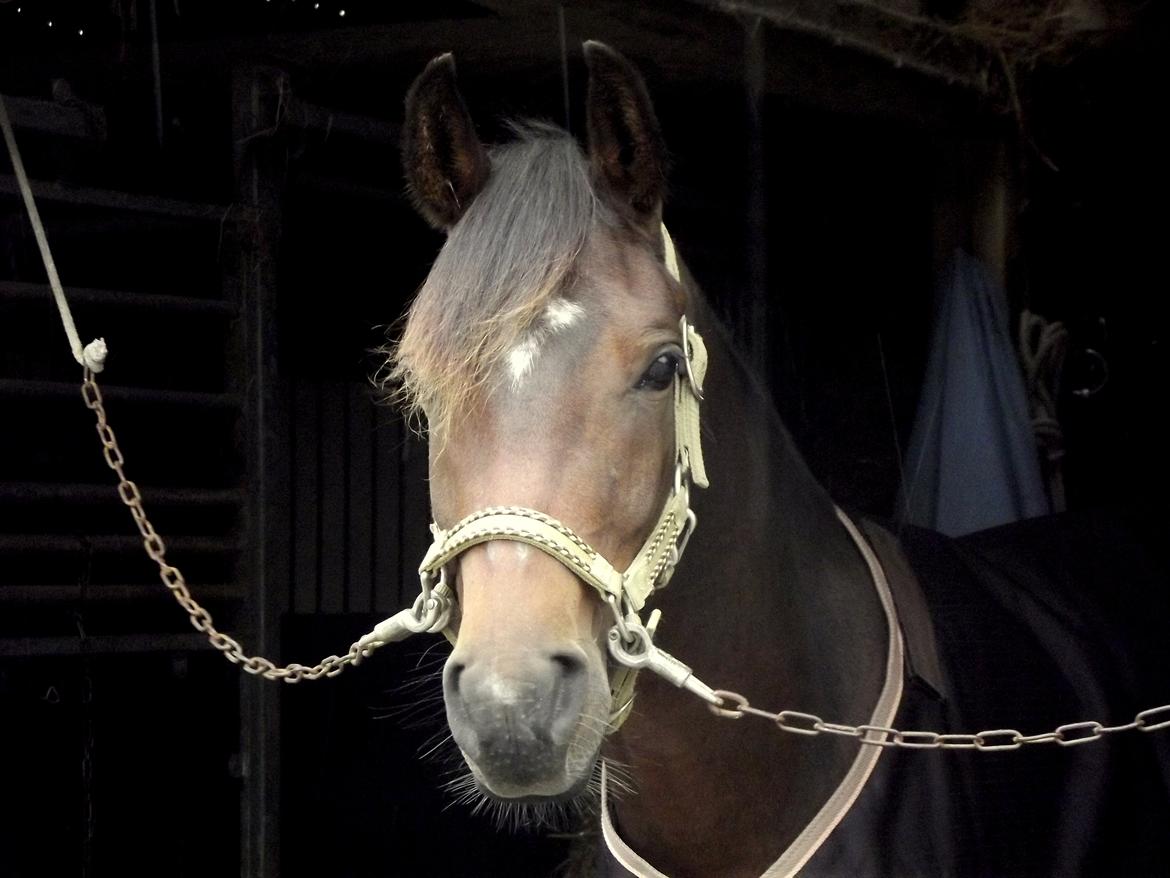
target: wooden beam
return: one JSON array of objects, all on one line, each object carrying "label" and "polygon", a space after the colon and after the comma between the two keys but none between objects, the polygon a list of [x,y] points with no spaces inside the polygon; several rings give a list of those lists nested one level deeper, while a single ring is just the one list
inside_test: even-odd
[{"label": "wooden beam", "polygon": [[[230,353],[232,387],[244,396],[242,433],[246,499],[241,534],[247,548],[240,554],[236,577],[249,591],[238,617],[241,638],[253,653],[278,658],[280,645],[280,620],[287,611],[291,551],[289,528],[290,511],[287,393],[279,368],[276,310],[278,290],[278,261],[287,156],[282,138],[248,137],[251,132],[277,129],[282,100],[288,96],[285,70],[237,64],[232,71],[232,139],[235,144],[236,198],[257,219],[244,234],[229,236],[226,284],[241,311],[239,330]],[[276,685],[252,678],[240,685],[240,752],[246,766],[240,804],[241,872],[254,878],[276,878],[280,873],[280,803],[281,799],[280,694]]]},{"label": "wooden beam", "polygon": [[689,0],[692,4],[714,9],[741,18],[757,18],[776,28],[813,36],[833,47],[858,52],[888,63],[896,69],[904,70],[985,96],[998,89],[998,66],[993,52],[987,47],[928,17],[901,12],[864,0],[716,0]]},{"label": "wooden beam", "polygon": [[[239,409],[242,403],[239,395],[185,391],[172,391],[120,386],[101,386],[101,392],[105,399],[137,404],[174,405],[193,408],[214,409]],[[81,394],[80,383],[21,379],[0,379],[0,398],[41,398],[78,400]]]},{"label": "wooden beam", "polygon": [[87,637],[83,640],[79,637],[52,637],[0,638],[0,657],[47,657],[93,655],[111,655],[145,653],[182,653],[212,650],[205,635],[195,632],[122,635],[100,635]]},{"label": "wooden beam", "polygon": [[[97,534],[75,535],[35,533],[31,534],[3,533],[0,537],[0,553],[11,552],[48,552],[63,554],[92,550],[99,553],[134,553],[143,551],[143,542],[137,535]],[[175,553],[192,554],[227,554],[239,551],[240,547],[235,539],[209,536],[171,536],[163,539],[167,549]]]},{"label": "wooden beam", "polygon": [[84,102],[73,96],[68,104],[48,100],[10,96],[3,96],[13,128],[85,140],[104,141],[108,137],[105,113],[102,107]]},{"label": "wooden beam", "polygon": [[[33,181],[31,187],[35,198],[40,204],[53,203],[108,209],[134,213],[208,222],[223,222],[230,219],[245,220],[251,218],[251,212],[235,206],[206,204],[88,187],[74,187],[55,182]],[[0,195],[17,196],[20,190],[13,175],[0,175]]]},{"label": "wooden beam", "polygon": [[[65,502],[81,504],[121,503],[114,484],[17,482],[0,482],[0,502],[36,503],[41,502]],[[244,494],[238,489],[213,489],[178,487],[139,485],[145,501],[150,506],[192,506],[196,507],[217,506],[240,506]]]},{"label": "wooden beam", "polygon": [[400,127],[396,122],[367,115],[337,110],[301,100],[294,96],[286,98],[282,123],[305,129],[311,129],[358,139],[368,143],[376,143],[397,146],[400,138]]},{"label": "wooden beam", "polygon": [[[89,585],[83,590],[79,584],[0,585],[0,604],[28,605],[34,603],[40,606],[49,603],[99,603],[140,601],[173,600],[168,590],[160,583],[150,584],[133,584]],[[224,601],[239,602],[244,596],[240,587],[230,584],[200,584],[191,587],[193,596],[200,601]]]},{"label": "wooden beam", "polygon": [[[228,317],[235,317],[239,311],[233,303],[218,299],[208,299],[174,295],[146,294],[123,291],[75,287],[70,287],[65,291],[71,304],[93,304],[108,307],[141,309],[152,311],[175,311],[193,314],[203,313]],[[0,280],[0,300],[42,302],[49,306],[53,303],[51,292],[47,284]]]}]

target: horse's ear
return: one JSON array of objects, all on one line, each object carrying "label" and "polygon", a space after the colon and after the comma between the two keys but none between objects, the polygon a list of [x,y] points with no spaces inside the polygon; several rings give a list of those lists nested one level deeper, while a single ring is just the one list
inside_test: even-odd
[{"label": "horse's ear", "polygon": [[595,178],[618,206],[632,213],[635,221],[658,228],[665,189],[666,156],[658,122],[641,75],[622,55],[600,42],[588,41],[583,44],[588,69],[587,126],[590,160]]},{"label": "horse's ear", "polygon": [[438,229],[448,229],[456,223],[485,184],[491,171],[488,156],[476,133],[469,112],[457,88],[453,55],[447,53],[432,60],[414,82],[407,94],[402,142],[402,158],[409,192],[416,207],[426,220]]}]

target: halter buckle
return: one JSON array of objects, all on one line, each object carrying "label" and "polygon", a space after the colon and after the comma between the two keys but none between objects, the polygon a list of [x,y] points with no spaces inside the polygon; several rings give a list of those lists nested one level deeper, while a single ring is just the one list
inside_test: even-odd
[{"label": "halter buckle", "polygon": [[433,590],[437,585],[446,583],[446,567],[444,566],[437,573],[433,571],[420,571],[420,589],[424,604],[432,598]]},{"label": "halter buckle", "polygon": [[611,639],[615,630],[624,644],[631,644],[635,641],[635,636],[627,625],[625,613],[619,603],[619,598],[614,595],[607,595],[606,600],[614,615],[615,621],[615,625],[611,630]]}]

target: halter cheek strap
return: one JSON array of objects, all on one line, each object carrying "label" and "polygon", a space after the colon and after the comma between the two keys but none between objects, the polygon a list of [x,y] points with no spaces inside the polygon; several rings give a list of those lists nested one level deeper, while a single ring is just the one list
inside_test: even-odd
[{"label": "halter cheek strap", "polygon": [[[675,419],[676,453],[685,471],[695,485],[705,488],[709,485],[702,452],[700,428],[700,404],[703,399],[703,387],[708,365],[708,355],[703,339],[684,316],[679,322],[684,355],[685,381],[681,375],[675,383],[674,415]],[[677,283],[681,284],[681,273],[673,240],[664,224],[661,228],[665,265],[669,274]]]}]

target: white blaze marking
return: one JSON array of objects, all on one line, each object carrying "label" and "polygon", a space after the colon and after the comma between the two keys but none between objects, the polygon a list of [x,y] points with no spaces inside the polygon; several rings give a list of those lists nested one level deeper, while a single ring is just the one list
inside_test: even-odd
[{"label": "white blaze marking", "polygon": [[530,335],[510,351],[508,355],[508,366],[512,379],[512,390],[518,389],[526,377],[530,374],[539,351],[540,341],[535,335]]},{"label": "white blaze marking", "polygon": [[575,325],[584,315],[584,309],[578,304],[562,298],[557,298],[550,301],[538,323],[529,334],[508,353],[507,360],[513,391],[518,390],[527,376],[531,373],[540,351],[541,346],[548,336],[561,332]]},{"label": "white blaze marking", "polygon": [[551,301],[545,311],[544,320],[551,331],[555,333],[570,327],[579,321],[584,316],[584,309],[579,305],[562,298],[558,298]]}]

